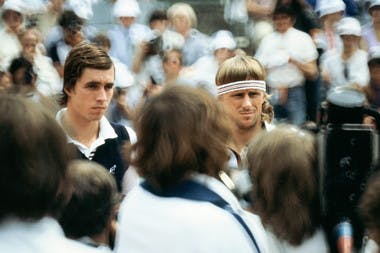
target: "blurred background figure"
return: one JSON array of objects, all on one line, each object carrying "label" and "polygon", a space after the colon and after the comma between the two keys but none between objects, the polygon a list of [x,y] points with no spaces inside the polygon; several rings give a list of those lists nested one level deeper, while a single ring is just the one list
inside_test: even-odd
[{"label": "blurred background figure", "polygon": [[211,94],[216,96],[217,94],[215,83],[215,77],[218,69],[221,64],[226,60],[234,56],[235,54],[235,50],[237,46],[235,41],[231,32],[226,30],[220,30],[213,34],[211,42],[212,54],[210,55],[203,56],[196,61],[192,66],[194,72],[194,77],[192,78],[196,80],[196,86],[203,88]]},{"label": "blurred background figure", "polygon": [[308,34],[294,28],[295,16],[295,11],[288,5],[280,5],[274,10],[273,19],[275,31],[265,37],[261,42],[255,56],[263,64],[267,71],[267,79],[270,93],[275,94],[271,99],[275,112],[275,118],[279,121],[284,121],[293,124],[300,125],[306,121],[306,98],[304,85],[306,79],[314,80],[318,75],[318,70],[316,62],[318,57],[318,53],[312,39]]},{"label": "blurred background figure", "polygon": [[366,189],[361,198],[360,205],[360,211],[361,217],[367,230],[367,234],[370,240],[364,245],[363,253],[380,253],[380,218],[379,220],[380,204],[379,192],[380,190],[380,172],[376,172],[376,173],[372,175],[367,184]]},{"label": "blurred background figure", "polygon": [[72,47],[84,41],[85,39],[82,29],[84,24],[84,20],[76,15],[74,11],[70,10],[65,10],[62,14],[59,20],[59,24],[61,28],[62,35],[62,39],[61,39],[54,43],[48,51],[48,55],[53,60],[53,64],[60,76],[63,78],[63,68],[66,58],[70,51]]},{"label": "blurred background figure", "polygon": [[37,77],[36,83],[36,87],[39,92],[46,96],[53,96],[58,94],[62,89],[62,81],[57,71],[54,67],[51,58],[47,57],[41,49],[42,43],[41,35],[37,29],[33,28],[29,28],[22,32],[19,36],[20,41],[22,46],[22,50],[21,55],[33,64],[33,68],[36,73]]},{"label": "blurred background figure", "polygon": [[310,252],[326,253],[330,251],[322,227],[318,179],[318,169],[317,164],[318,156],[316,142],[313,136],[294,127],[288,126],[279,126],[268,132],[262,131],[250,144],[248,150],[249,169],[253,185],[253,198],[252,211],[260,216],[269,237],[270,252]]},{"label": "blurred background figure", "polygon": [[209,44],[210,46],[210,38],[205,34],[201,32],[196,29],[197,25],[197,17],[193,9],[188,3],[179,2],[174,4],[168,8],[167,13],[169,20],[171,28],[176,32],[180,34],[184,37],[185,41],[182,49],[183,57],[183,66],[189,66],[196,62],[199,58],[210,53]]},{"label": "blurred background figure", "polygon": [[9,89],[10,93],[16,94],[25,97],[41,104],[46,108],[53,113],[55,113],[58,111],[59,107],[54,98],[52,97],[48,97],[42,94],[37,88],[36,79],[37,81],[38,77],[34,70],[32,63],[23,57],[19,57],[12,60],[8,71],[11,76],[12,84],[11,88]]},{"label": "blurred background figure", "polygon": [[327,52],[326,56],[322,58],[321,66],[322,76],[327,92],[332,88],[339,86],[348,85],[359,88],[365,86],[369,80],[369,72],[367,62],[367,52],[363,50],[359,49],[359,43],[361,36],[361,27],[359,22],[357,19],[350,17],[344,17],[336,24],[336,32],[341,38],[343,45],[342,51],[340,52],[335,51],[331,52]]},{"label": "blurred background figure", "polygon": [[380,107],[380,47],[372,47],[371,51],[369,53],[368,66],[370,75],[370,79],[368,83],[363,89],[366,95],[369,105],[373,108],[378,110]]},{"label": "blurred background figure", "polygon": [[94,162],[81,160],[75,160],[70,163],[67,171],[68,185],[71,195],[68,201],[61,212],[59,221],[67,237],[78,241],[101,250],[100,252],[111,252],[111,245],[114,245],[114,240],[116,225],[117,188],[114,178],[100,165]]},{"label": "blurred background figure", "polygon": [[[173,85],[163,90],[160,94],[149,99],[143,106],[136,119],[137,143],[131,147],[130,154],[131,164],[135,165],[144,181],[130,192],[121,205],[119,212],[120,223],[116,240],[115,252],[119,253],[128,251],[139,252],[197,252],[202,251],[223,253],[232,252],[267,252],[266,237],[260,222],[257,217],[243,210],[234,196],[217,178],[222,167],[228,158],[225,144],[228,137],[228,121],[214,99],[202,90],[180,85]],[[170,120],[166,119],[170,114]]]},{"label": "blurred background figure", "polygon": [[71,157],[66,141],[66,137],[61,128],[56,122],[51,113],[32,101],[11,95],[0,95],[0,149],[1,153],[0,160],[1,167],[0,188],[0,201],[3,205],[0,209],[0,251],[17,253],[28,252],[32,253],[49,252],[65,253],[63,252],[84,253],[97,252],[91,248],[66,238],[56,218],[62,203],[69,194],[66,190],[66,174],[67,164]]},{"label": "blurred background figure", "polygon": [[18,36],[23,29],[23,15],[24,5],[22,0],[6,0],[3,5],[1,9],[1,13],[4,24],[4,27],[0,31],[0,39],[1,43],[0,50],[0,64],[3,69],[7,69],[9,66],[12,59],[19,56],[21,52],[22,47],[18,39]]},{"label": "blurred background figure", "polygon": [[368,50],[366,51],[371,51],[373,47],[377,47],[380,46],[380,39],[378,39],[380,34],[380,1],[378,0],[371,0],[369,5],[368,12],[369,13],[371,17],[371,21],[363,26],[362,37],[363,35],[362,47],[366,49]]}]

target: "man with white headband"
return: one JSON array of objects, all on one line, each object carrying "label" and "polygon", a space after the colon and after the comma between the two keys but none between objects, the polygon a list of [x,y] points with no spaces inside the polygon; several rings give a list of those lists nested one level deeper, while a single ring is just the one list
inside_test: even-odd
[{"label": "man with white headband", "polygon": [[267,123],[271,122],[273,118],[273,108],[268,101],[268,96],[266,92],[265,73],[263,66],[257,60],[252,57],[246,56],[236,56],[227,60],[221,64],[216,75],[216,80],[218,100],[224,107],[232,123],[232,135],[228,147],[231,152],[230,160],[227,167],[227,171],[232,181],[231,188],[235,188],[237,194],[243,197],[250,191],[251,186],[246,168],[246,146],[253,137],[262,130],[270,127]]}]

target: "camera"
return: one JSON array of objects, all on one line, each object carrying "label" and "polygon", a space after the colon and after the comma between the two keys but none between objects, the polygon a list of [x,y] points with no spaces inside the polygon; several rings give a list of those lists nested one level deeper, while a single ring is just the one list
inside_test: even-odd
[{"label": "camera", "polygon": [[147,42],[148,44],[148,48],[147,55],[152,56],[152,55],[156,55],[160,53],[162,48],[162,38],[161,36],[157,36]]}]

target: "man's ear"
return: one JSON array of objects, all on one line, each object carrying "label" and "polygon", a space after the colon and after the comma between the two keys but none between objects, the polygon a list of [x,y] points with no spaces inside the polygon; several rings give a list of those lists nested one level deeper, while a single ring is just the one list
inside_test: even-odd
[{"label": "man's ear", "polygon": [[69,96],[71,95],[73,88],[69,89],[67,88],[65,88],[63,89],[65,93]]}]

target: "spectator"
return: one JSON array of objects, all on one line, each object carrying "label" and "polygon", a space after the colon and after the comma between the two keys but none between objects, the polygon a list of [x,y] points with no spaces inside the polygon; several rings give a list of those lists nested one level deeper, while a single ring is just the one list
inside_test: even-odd
[{"label": "spectator", "polygon": [[18,57],[22,49],[21,45],[18,39],[18,34],[22,31],[23,27],[23,10],[24,6],[22,0],[6,0],[2,8],[2,18],[4,22],[5,26],[1,29],[0,34],[1,47],[0,48],[0,64],[3,69],[7,69],[9,66],[13,58]]},{"label": "spectator", "polygon": [[0,252],[12,252],[17,253],[28,252],[33,253],[50,252],[63,253],[70,252],[75,253],[96,252],[95,250],[65,238],[63,232],[56,219],[59,207],[68,194],[65,189],[67,163],[70,158],[70,153],[66,143],[65,135],[50,113],[34,102],[10,95],[1,95],[0,100],[0,149],[1,153],[0,160],[1,167],[0,188],[0,201],[3,205],[0,209]]},{"label": "spectator", "polygon": [[359,49],[359,43],[361,36],[361,27],[359,22],[357,19],[350,17],[346,17],[337,22],[336,31],[342,39],[343,44],[343,48],[342,52],[327,52],[327,55],[322,59],[321,66],[322,76],[327,90],[339,86],[349,85],[357,87],[357,88],[365,86],[369,80],[369,72],[367,62],[367,52],[363,50]]},{"label": "spectator", "polygon": [[369,6],[368,11],[371,17],[372,21],[367,24],[363,26],[362,32],[363,40],[362,47],[367,49],[367,51],[371,51],[373,47],[377,47],[380,46],[380,41],[378,38],[377,34],[379,34],[380,30],[380,1],[376,0],[371,0]]},{"label": "spectator", "polygon": [[115,233],[116,223],[116,216],[115,209],[117,197],[117,189],[115,180],[102,166],[94,162],[81,160],[77,160],[72,162],[68,168],[67,175],[69,188],[72,192],[71,196],[66,205],[63,209],[59,221],[67,237],[71,238],[102,250],[102,252],[111,252],[110,246],[113,242]]},{"label": "spectator", "polygon": [[318,157],[316,144],[313,136],[294,127],[282,126],[268,132],[262,132],[249,144],[248,153],[249,168],[253,186],[253,212],[260,216],[269,237],[270,252],[303,252],[314,253],[329,252],[328,244],[321,226],[321,220],[317,174],[318,170],[317,163]]},{"label": "spectator", "polygon": [[197,25],[197,18],[195,13],[193,9],[188,3],[179,2],[174,4],[167,10],[167,14],[170,22],[171,27],[185,38],[185,43],[182,49],[183,57],[183,62],[184,66],[189,66],[193,64],[196,60],[205,55],[209,54],[209,44],[210,42],[208,36],[202,33],[196,29]]},{"label": "spectator", "polygon": [[[266,237],[261,232],[262,227],[256,216],[243,211],[232,193],[217,179],[220,169],[228,158],[225,146],[228,134],[227,122],[215,101],[204,91],[178,85],[174,85],[166,89],[161,93],[146,102],[137,117],[136,126],[139,138],[136,144],[132,146],[131,153],[132,164],[136,166],[140,174],[145,180],[142,184],[131,191],[123,202],[119,210],[120,226],[116,241],[115,253],[119,253],[128,251],[137,252],[216,252],[220,253],[229,252],[266,252]],[[245,227],[235,219],[236,215],[245,223]],[[216,203],[224,203],[222,207]],[[166,119],[170,114],[170,120]]]},{"label": "spectator", "polygon": [[270,90],[274,95],[272,99],[275,111],[276,119],[280,121],[285,121],[296,125],[300,125],[306,121],[306,100],[304,86],[305,79],[315,79],[318,74],[318,69],[316,63],[318,55],[317,51],[311,37],[307,34],[294,28],[295,14],[294,10],[287,5],[281,5],[276,8],[273,15],[273,19],[275,31],[264,38],[261,43],[256,53],[256,57],[264,66],[268,72],[267,80]]},{"label": "spectator", "polygon": [[368,84],[363,88],[370,106],[376,109],[380,109],[380,48],[376,47],[373,47],[369,55],[368,66],[370,74],[370,79]]},{"label": "spectator", "polygon": [[366,253],[376,253],[380,252],[379,246],[380,244],[380,221],[378,216],[380,209],[380,201],[379,197],[380,185],[380,172],[376,172],[376,173],[372,175],[367,184],[366,189],[361,198],[359,206],[359,210],[363,221],[368,233],[370,239],[364,247],[363,252]]}]

